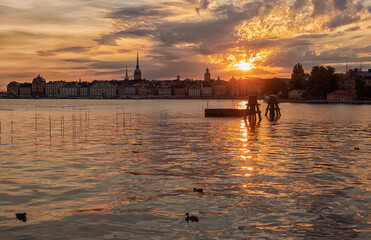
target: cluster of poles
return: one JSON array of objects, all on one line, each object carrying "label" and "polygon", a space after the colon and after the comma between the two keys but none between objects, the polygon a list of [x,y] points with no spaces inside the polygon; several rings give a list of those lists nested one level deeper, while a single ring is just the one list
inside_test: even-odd
[{"label": "cluster of poles", "polygon": [[[260,105],[257,100],[257,96],[255,95],[250,95],[249,98],[248,102],[246,105],[246,110],[244,118],[246,125],[253,126],[254,126],[258,123],[260,123],[262,119],[261,114]],[[277,97],[272,95],[273,96],[269,96],[266,109],[265,114],[269,121],[274,121],[278,119],[281,115]],[[247,124],[247,120],[248,120],[248,124]]]}]

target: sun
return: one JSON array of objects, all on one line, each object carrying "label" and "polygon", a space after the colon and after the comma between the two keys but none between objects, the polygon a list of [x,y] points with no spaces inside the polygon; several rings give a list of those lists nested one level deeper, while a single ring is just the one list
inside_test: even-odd
[{"label": "sun", "polygon": [[240,69],[241,70],[247,71],[252,69],[254,67],[253,64],[252,64],[249,62],[247,62],[243,60],[236,64],[236,68]]}]

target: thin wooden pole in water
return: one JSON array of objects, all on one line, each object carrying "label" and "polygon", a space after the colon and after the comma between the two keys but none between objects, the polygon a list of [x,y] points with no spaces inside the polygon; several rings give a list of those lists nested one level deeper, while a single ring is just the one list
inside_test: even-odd
[{"label": "thin wooden pole in water", "polygon": [[35,108],[35,133],[37,133],[37,111]]},{"label": "thin wooden pole in water", "polygon": [[51,117],[49,113],[49,137],[51,138],[52,137],[51,126]]}]

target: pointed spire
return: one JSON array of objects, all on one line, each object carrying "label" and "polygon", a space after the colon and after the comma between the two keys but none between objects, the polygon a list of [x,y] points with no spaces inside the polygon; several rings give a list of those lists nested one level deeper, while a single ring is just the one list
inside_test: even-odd
[{"label": "pointed spire", "polygon": [[136,69],[139,69],[139,59],[138,48],[137,50],[137,60]]},{"label": "pointed spire", "polygon": [[125,80],[129,80],[128,73],[128,69],[126,64],[126,71]]}]

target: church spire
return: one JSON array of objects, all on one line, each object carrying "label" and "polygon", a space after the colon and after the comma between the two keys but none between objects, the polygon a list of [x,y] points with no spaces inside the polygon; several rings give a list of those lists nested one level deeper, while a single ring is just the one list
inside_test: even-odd
[{"label": "church spire", "polygon": [[137,61],[136,68],[134,72],[134,80],[141,80],[141,71],[139,67],[139,54],[137,49]]},{"label": "church spire", "polygon": [[126,66],[126,71],[125,80],[129,80],[128,73],[127,64]]},{"label": "church spire", "polygon": [[136,69],[139,69],[139,58],[138,49],[137,51],[137,60]]}]

